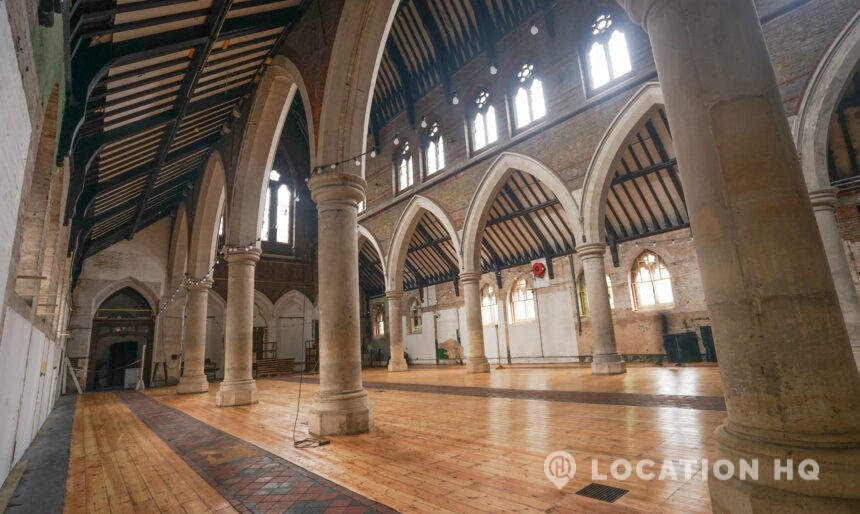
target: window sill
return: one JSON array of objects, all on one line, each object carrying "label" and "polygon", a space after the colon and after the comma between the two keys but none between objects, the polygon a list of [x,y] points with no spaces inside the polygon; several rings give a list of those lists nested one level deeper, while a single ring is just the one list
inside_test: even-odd
[{"label": "window sill", "polygon": [[675,303],[669,304],[661,304],[651,305],[643,307],[637,307],[633,309],[634,312],[649,313],[671,310],[675,308]]}]

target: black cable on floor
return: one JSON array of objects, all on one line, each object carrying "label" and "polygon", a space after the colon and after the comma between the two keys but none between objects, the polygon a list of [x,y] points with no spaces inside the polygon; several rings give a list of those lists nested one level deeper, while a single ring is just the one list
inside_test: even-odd
[{"label": "black cable on floor", "polygon": [[[296,412],[292,436],[294,447],[302,449],[313,448],[330,444],[331,441],[326,439],[318,439],[310,437],[300,440],[296,440],[296,436],[297,424],[299,416],[303,378],[306,365],[304,363],[300,376]],[[314,367],[311,371],[312,372],[316,370],[320,360],[316,360]]]}]

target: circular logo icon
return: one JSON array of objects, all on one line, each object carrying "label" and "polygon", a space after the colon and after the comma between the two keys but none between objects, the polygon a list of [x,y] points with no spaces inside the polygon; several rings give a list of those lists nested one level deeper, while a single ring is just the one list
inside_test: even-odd
[{"label": "circular logo icon", "polygon": [[544,463],[544,472],[548,479],[560,490],[572,479],[576,471],[576,464],[575,460],[571,454],[565,451],[555,451],[548,455]]}]

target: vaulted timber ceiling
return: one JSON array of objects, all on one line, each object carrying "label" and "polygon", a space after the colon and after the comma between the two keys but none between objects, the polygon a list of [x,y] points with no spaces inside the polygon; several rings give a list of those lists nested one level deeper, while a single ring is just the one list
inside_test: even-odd
[{"label": "vaulted timber ceiling", "polygon": [[60,157],[68,152],[72,169],[66,215],[73,222],[70,249],[76,256],[75,271],[79,273],[82,260],[172,213],[197,179],[214,145],[231,125],[243,101],[251,96],[268,59],[273,56],[289,29],[307,6],[307,0],[73,0],[69,5],[68,59],[71,78],[71,89],[60,139]]},{"label": "vaulted timber ceiling", "polygon": [[611,243],[631,240],[688,226],[689,219],[681,186],[672,138],[665,113],[661,107],[655,110],[628,139],[612,173],[613,177],[604,207],[607,240]]},{"label": "vaulted timber ceiling", "polygon": [[368,297],[377,297],[385,294],[385,280],[382,267],[381,258],[372,244],[366,239],[360,239],[361,244],[359,248],[359,275],[360,285]]},{"label": "vaulted timber ceiling", "polygon": [[546,14],[552,1],[544,0],[402,0],[392,26],[378,74],[371,119],[373,129],[377,130],[405,110],[414,124],[413,103],[441,84],[448,98],[452,92],[450,78],[454,72],[483,52],[489,60],[495,59],[495,44],[500,37],[541,11]]},{"label": "vaulted timber ceiling", "polygon": [[403,290],[411,290],[455,280],[459,272],[457,255],[450,236],[438,218],[428,212],[424,212],[420,220],[414,229],[407,248],[407,253],[403,275]]},{"label": "vaulted timber ceiling", "polygon": [[547,258],[548,263],[553,258],[573,253],[575,242],[565,213],[556,196],[531,175],[515,169],[506,180],[489,210],[489,216],[484,230],[481,251],[481,267],[484,272],[495,271],[529,263],[536,259]]},{"label": "vaulted timber ceiling", "polygon": [[846,89],[832,116],[828,138],[828,170],[832,185],[842,190],[852,190],[860,188],[860,146],[860,69],[854,73],[846,86]]}]

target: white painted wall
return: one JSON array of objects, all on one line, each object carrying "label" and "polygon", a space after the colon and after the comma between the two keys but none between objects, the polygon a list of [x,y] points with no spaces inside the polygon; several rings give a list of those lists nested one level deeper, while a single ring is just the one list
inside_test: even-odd
[{"label": "white painted wall", "polygon": [[[131,241],[124,240],[86,259],[73,296],[74,311],[69,325],[70,336],[67,345],[67,352],[70,357],[88,357],[92,331],[92,321],[99,304],[118,288],[129,284],[150,302],[153,309],[157,310],[171,292],[167,287],[168,265],[168,252],[170,244],[171,219],[165,218],[135,234]],[[154,333],[159,335],[161,320],[156,320]]]},{"label": "white painted wall", "polygon": [[28,112],[26,99],[15,53],[16,44],[13,40],[5,2],[0,2],[0,111],[4,120],[0,124],[0,207],[0,275],[0,292],[5,292],[7,284],[21,196],[22,185],[32,129]]},{"label": "white painted wall", "polygon": [[296,363],[304,362],[304,341],[312,339],[313,329],[313,321],[318,318],[314,305],[303,295],[295,291],[287,293],[275,303],[275,316],[277,327],[275,339],[277,343],[277,358],[294,358]]},{"label": "white painted wall", "polygon": [[[0,482],[4,481],[12,468],[22,456],[40,429],[58,396],[57,384],[60,367],[60,349],[57,343],[51,340],[41,331],[33,326],[30,321],[9,307],[6,312],[0,348],[0,412],[4,414],[0,418]],[[46,371],[42,375],[43,362]]]}]

